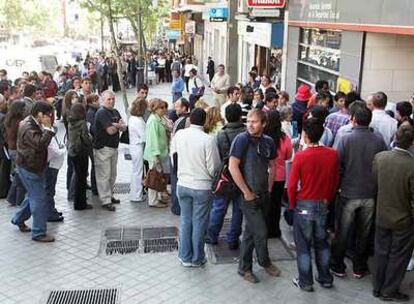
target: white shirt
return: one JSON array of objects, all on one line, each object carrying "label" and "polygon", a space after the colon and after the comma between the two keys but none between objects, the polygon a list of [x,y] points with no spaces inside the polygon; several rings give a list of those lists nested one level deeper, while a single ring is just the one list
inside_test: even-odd
[{"label": "white shirt", "polygon": [[227,94],[227,90],[230,86],[230,77],[228,74],[220,75],[218,74],[220,73],[216,73],[213,78],[211,82],[211,87],[216,90],[220,90],[220,94],[226,95]]},{"label": "white shirt", "polygon": [[47,159],[49,164],[49,167],[54,169],[58,169],[58,170],[63,166],[65,157],[66,147],[63,145],[60,147],[56,139],[57,138],[52,138],[52,139],[48,147],[48,155]]},{"label": "white shirt", "polygon": [[376,131],[380,133],[384,139],[385,143],[386,143],[387,147],[390,147],[390,144],[393,140],[394,136],[397,131],[398,121],[386,114],[385,110],[374,109],[372,113],[372,118],[370,126],[371,127]]},{"label": "white shirt", "polygon": [[190,70],[195,69],[197,70],[197,67],[195,65],[191,64],[185,64],[184,69],[184,76],[186,77],[190,77]]},{"label": "white shirt", "polygon": [[145,133],[146,125],[144,121],[143,117],[131,116],[128,121],[129,139],[130,145],[137,145],[145,143],[145,139],[146,137]]},{"label": "white shirt", "polygon": [[178,185],[196,190],[211,190],[212,183],[214,176],[220,165],[220,158],[218,148],[216,143],[214,137],[205,133],[202,126],[190,125],[189,128],[183,129],[176,133],[172,140],[171,147],[171,158],[174,153],[177,153],[177,161],[178,168],[177,172],[178,180]]},{"label": "white shirt", "polygon": [[193,77],[195,78],[190,78],[189,81],[189,91],[191,95],[193,91],[193,87],[194,88],[196,87],[195,83],[196,83],[198,88],[203,87],[204,85],[202,81],[198,77],[198,76]]}]

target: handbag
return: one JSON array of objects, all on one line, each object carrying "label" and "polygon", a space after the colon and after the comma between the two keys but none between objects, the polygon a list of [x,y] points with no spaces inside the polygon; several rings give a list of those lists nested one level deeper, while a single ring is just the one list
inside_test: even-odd
[{"label": "handbag", "polygon": [[123,131],[120,137],[120,143],[127,144],[129,144],[130,140],[129,139],[129,133],[128,126],[127,126],[125,131]]},{"label": "handbag", "polygon": [[154,167],[149,170],[146,175],[143,184],[146,188],[152,189],[158,192],[165,192],[167,188],[167,182],[162,172],[160,172]]}]

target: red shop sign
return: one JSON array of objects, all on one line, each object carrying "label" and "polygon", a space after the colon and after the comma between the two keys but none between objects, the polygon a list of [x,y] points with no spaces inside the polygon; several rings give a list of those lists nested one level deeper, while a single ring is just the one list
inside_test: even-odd
[{"label": "red shop sign", "polygon": [[249,0],[247,1],[248,7],[261,8],[283,8],[285,5],[286,0]]}]

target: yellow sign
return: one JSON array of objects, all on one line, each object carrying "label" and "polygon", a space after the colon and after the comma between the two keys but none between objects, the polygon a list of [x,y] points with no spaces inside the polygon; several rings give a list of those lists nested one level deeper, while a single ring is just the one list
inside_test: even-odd
[{"label": "yellow sign", "polygon": [[353,90],[353,86],[352,82],[344,78],[340,77],[338,77],[337,82],[337,92],[340,91],[346,94]]}]

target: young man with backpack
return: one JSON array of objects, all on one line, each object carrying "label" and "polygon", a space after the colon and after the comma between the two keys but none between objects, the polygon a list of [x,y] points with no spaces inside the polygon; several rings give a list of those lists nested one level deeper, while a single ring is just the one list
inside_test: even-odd
[{"label": "young man with backpack", "polygon": [[[222,228],[225,215],[226,215],[229,204],[232,202],[232,214],[230,230],[227,232],[226,239],[230,250],[235,250],[239,248],[239,240],[242,230],[242,214],[240,209],[240,205],[242,197],[240,192],[237,192],[230,196],[226,195],[215,194],[213,201],[207,233],[206,239],[206,243],[217,244],[219,234]],[[245,127],[241,120],[242,114],[242,110],[239,104],[234,103],[227,106],[225,110],[225,115],[228,122],[217,135],[217,142],[221,160],[222,162],[222,168],[228,164],[229,154],[232,142],[237,135],[245,131]]]},{"label": "young man with backpack", "polygon": [[269,198],[268,187],[268,174],[269,162],[276,158],[276,152],[275,145],[272,139],[263,133],[266,123],[266,114],[258,109],[252,109],[247,116],[247,131],[239,134],[235,138],[230,149],[229,170],[235,183],[242,193],[242,199],[240,207],[245,219],[245,228],[241,245],[240,258],[238,273],[246,280],[252,283],[259,282],[258,278],[252,273],[252,264],[253,250],[255,249],[259,265],[263,267],[268,274],[272,276],[280,276],[280,271],[271,261],[269,256],[267,240],[267,228],[263,213],[263,207],[265,203]]}]

